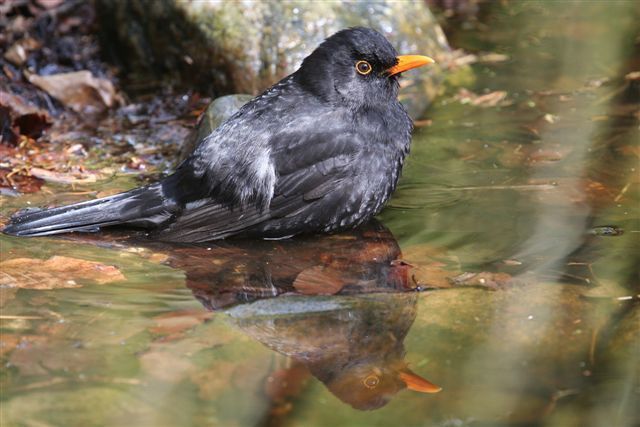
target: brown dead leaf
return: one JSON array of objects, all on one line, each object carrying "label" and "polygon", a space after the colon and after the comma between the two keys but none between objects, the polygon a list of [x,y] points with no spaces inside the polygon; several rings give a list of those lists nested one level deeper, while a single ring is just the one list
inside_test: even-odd
[{"label": "brown dead leaf", "polygon": [[344,287],[346,283],[339,271],[321,265],[317,265],[306,269],[299,273],[293,284],[294,288],[300,293],[306,295],[332,295],[337,293]]},{"label": "brown dead leaf", "polygon": [[164,263],[169,259],[169,255],[164,253],[153,253],[148,256],[149,257],[144,257],[151,262],[158,264],[160,264]]},{"label": "brown dead leaf", "polygon": [[503,103],[501,102],[507,97],[507,92],[503,91],[495,91],[482,95],[481,95],[471,101],[472,106],[473,105],[485,107],[492,107]]},{"label": "brown dead leaf", "polygon": [[76,71],[78,72],[64,73],[47,76],[42,76],[35,74],[31,74],[28,78],[29,82],[37,86],[67,106],[78,112],[93,113],[100,112],[121,103],[121,98],[117,93],[112,83],[108,80],[94,77],[89,71]]},{"label": "brown dead leaf", "polygon": [[424,288],[449,288],[451,285],[449,280],[451,276],[455,275],[457,272],[445,269],[446,265],[438,262],[423,263],[414,266],[410,273],[412,279],[417,286]]},{"label": "brown dead leaf", "polygon": [[461,88],[454,98],[462,104],[470,104],[475,106],[484,107],[506,106],[511,104],[511,102],[506,100],[507,95],[507,91],[495,91],[480,95],[474,93],[466,89]]},{"label": "brown dead leaf", "polygon": [[41,109],[19,95],[0,90],[0,129],[2,133],[0,139],[4,142],[16,145],[21,134],[31,138],[38,138],[46,128],[50,126],[52,121],[47,111]]},{"label": "brown dead leaf", "polygon": [[528,160],[530,163],[543,162],[550,162],[562,160],[564,158],[564,154],[558,150],[540,148],[529,153]]},{"label": "brown dead leaf", "polygon": [[154,318],[155,326],[150,329],[150,332],[161,335],[176,335],[201,324],[212,317],[213,313],[208,312],[201,310],[186,310],[180,311],[166,313]]},{"label": "brown dead leaf", "polygon": [[42,168],[33,167],[29,169],[30,175],[34,176],[45,181],[64,184],[78,184],[93,183],[97,181],[96,175],[85,171],[81,171],[69,172],[67,173],[50,171]]},{"label": "brown dead leaf", "polygon": [[453,58],[450,63],[453,66],[460,67],[469,65],[477,63],[493,63],[502,62],[506,61],[510,59],[508,55],[503,54],[490,52],[486,53],[478,54],[479,55],[467,53],[461,50],[457,50],[453,52]]},{"label": "brown dead leaf", "polygon": [[[22,193],[33,193],[40,191],[43,181],[34,177],[21,173],[16,173],[9,169],[0,168],[0,188],[9,188],[14,189]],[[6,150],[2,149],[7,147],[0,143],[0,158]]]},{"label": "brown dead leaf", "polygon": [[19,40],[12,45],[6,52],[4,55],[5,59],[10,62],[17,66],[21,66],[26,62],[28,55],[29,51],[40,48],[40,43],[36,40],[32,38],[28,37]]},{"label": "brown dead leaf", "polygon": [[47,290],[53,289],[82,287],[76,280],[90,280],[98,284],[106,284],[124,280],[125,276],[114,266],[110,266],[97,262],[62,256],[54,256],[47,260],[27,258],[15,258],[0,263],[0,287]]},{"label": "brown dead leaf", "polygon": [[418,128],[420,127],[424,127],[431,126],[433,122],[429,119],[424,119],[426,120],[415,120],[414,123],[414,127]]},{"label": "brown dead leaf", "polygon": [[460,266],[459,259],[455,256],[449,254],[446,249],[426,244],[419,244],[403,248],[402,260],[411,265],[410,275],[415,284],[422,287],[435,288],[448,288],[452,286],[448,278],[460,273]]},{"label": "brown dead leaf", "polygon": [[640,71],[634,71],[625,75],[625,79],[629,81],[639,81],[640,79]]}]

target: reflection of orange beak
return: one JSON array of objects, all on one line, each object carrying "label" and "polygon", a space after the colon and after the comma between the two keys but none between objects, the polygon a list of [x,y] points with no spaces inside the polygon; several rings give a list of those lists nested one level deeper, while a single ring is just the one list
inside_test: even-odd
[{"label": "reflection of orange beak", "polygon": [[405,55],[396,57],[398,61],[396,65],[386,70],[389,76],[391,76],[411,69],[430,64],[435,63],[433,59],[429,57],[420,55]]},{"label": "reflection of orange beak", "polygon": [[423,393],[435,393],[440,392],[442,388],[430,382],[414,373],[407,368],[404,368],[399,374],[400,379],[406,384],[407,388],[411,390],[416,391]]}]

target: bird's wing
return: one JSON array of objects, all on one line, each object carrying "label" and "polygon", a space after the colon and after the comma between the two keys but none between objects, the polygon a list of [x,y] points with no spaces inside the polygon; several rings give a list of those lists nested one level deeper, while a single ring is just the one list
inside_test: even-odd
[{"label": "bird's wing", "polygon": [[[286,138],[290,143],[282,142],[276,134],[271,145],[273,151],[271,159],[275,168],[277,176],[269,206],[263,207],[257,204],[232,207],[227,203],[222,203],[215,197],[192,202],[186,205],[184,210],[169,227],[159,233],[159,238],[172,241],[199,242],[222,238],[256,228],[258,225],[275,221],[282,225],[281,229],[272,229],[270,233],[271,237],[283,237],[289,234],[296,234],[298,229],[305,226],[312,227],[320,225],[320,214],[327,216],[326,209],[346,204],[349,198],[354,196],[349,190],[353,183],[353,178],[357,171],[353,166],[355,158],[360,154],[353,149],[359,145],[354,143],[352,134],[327,131],[294,135],[288,132]],[[321,203],[324,211],[316,209]]]}]

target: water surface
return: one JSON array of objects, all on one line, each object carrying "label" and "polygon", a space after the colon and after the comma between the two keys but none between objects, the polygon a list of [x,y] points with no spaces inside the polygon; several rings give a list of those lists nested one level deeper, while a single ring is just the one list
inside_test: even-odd
[{"label": "water surface", "polygon": [[[415,133],[412,151],[398,190],[378,222],[356,232],[284,242],[227,242],[201,247],[174,247],[114,236],[106,241],[97,237],[18,239],[0,236],[3,262],[19,258],[43,261],[21,270],[21,283],[54,284],[51,290],[0,288],[2,331],[2,425],[205,425],[238,426],[269,425],[455,426],[474,425],[629,426],[638,424],[640,333],[639,289],[640,241],[640,80],[630,72],[640,70],[640,14],[636,1],[567,2],[494,2],[483,7],[478,19],[451,29],[451,44],[472,51],[506,54],[507,61],[478,63],[451,71],[446,92],[437,100]],[[114,182],[83,188],[53,187],[47,201],[60,203],[87,197],[77,192],[102,190]],[[3,216],[30,202],[42,203],[43,194],[2,199]],[[54,256],[67,268],[58,271],[43,263]]]}]

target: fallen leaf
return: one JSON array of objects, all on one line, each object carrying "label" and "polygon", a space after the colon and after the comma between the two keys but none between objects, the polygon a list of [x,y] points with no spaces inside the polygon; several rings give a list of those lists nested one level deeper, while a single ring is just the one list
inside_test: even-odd
[{"label": "fallen leaf", "polygon": [[340,272],[322,265],[318,265],[306,269],[299,273],[293,284],[294,288],[300,293],[306,295],[332,295],[337,293],[344,287],[346,283],[341,276]]},{"label": "fallen leaf", "polygon": [[634,71],[625,75],[625,79],[629,81],[636,81],[640,80],[640,71]]},{"label": "fallen leaf", "polygon": [[420,127],[424,127],[431,126],[432,124],[432,120],[428,119],[424,119],[426,120],[415,120],[414,123],[414,127],[418,128]]},{"label": "fallen leaf", "polygon": [[81,172],[81,171],[66,173],[50,171],[42,168],[33,167],[29,169],[31,175],[36,177],[45,181],[64,184],[77,184],[92,183],[96,182],[96,175],[86,172]]},{"label": "fallen leaf", "polygon": [[0,286],[11,288],[33,289],[44,290],[82,287],[76,280],[90,280],[98,284],[105,284],[125,280],[125,276],[114,266],[110,266],[97,262],[62,256],[54,256],[47,260],[27,258],[15,258],[0,263]]},{"label": "fallen leaf", "polygon": [[403,248],[402,260],[411,266],[409,273],[416,286],[430,288],[450,288],[451,284],[449,278],[460,273],[460,264],[457,257],[449,254],[446,249],[426,244],[419,244]]},{"label": "fallen leaf", "polygon": [[563,159],[564,155],[560,151],[548,149],[541,149],[543,148],[530,152],[528,158],[527,158],[530,163],[541,162],[545,162],[558,161]]},{"label": "fallen leaf", "polygon": [[509,60],[509,56],[503,54],[495,53],[490,52],[476,55],[477,54],[468,54],[461,50],[453,51],[453,58],[450,65],[459,66],[457,67],[470,65],[476,63],[492,63],[503,62]]},{"label": "fallen leaf", "polygon": [[510,102],[505,100],[507,96],[507,91],[495,91],[480,95],[474,93],[468,90],[463,88],[456,94],[454,98],[463,104],[469,104],[481,107],[489,107],[510,105]]},{"label": "fallen leaf", "polygon": [[0,90],[0,137],[2,141],[16,145],[20,135],[25,135],[31,138],[38,138],[46,128],[50,126],[52,122],[51,118],[47,112],[37,107],[21,96]]},{"label": "fallen leaf", "polygon": [[507,92],[503,91],[495,91],[482,95],[481,95],[471,101],[472,106],[473,105],[487,107],[492,107],[497,105],[501,103],[507,96]]},{"label": "fallen leaf", "polygon": [[416,266],[411,272],[411,276],[417,287],[430,289],[435,288],[447,288],[451,287],[449,279],[455,272],[444,269],[445,265],[438,263],[434,263],[432,264],[424,264]]},{"label": "fallen leaf", "polygon": [[162,335],[175,335],[183,332],[201,324],[212,317],[213,313],[208,312],[201,310],[185,310],[183,311],[179,311],[166,313],[154,318],[155,326],[150,329],[151,333]]},{"label": "fallen leaf", "polygon": [[28,80],[67,106],[78,112],[94,113],[103,111],[109,108],[121,103],[121,98],[117,93],[112,83],[108,80],[94,77],[89,71],[76,71],[78,72],[64,73],[47,76],[42,76],[35,74],[29,75]]},{"label": "fallen leaf", "polygon": [[40,47],[40,43],[36,40],[32,38],[23,38],[14,43],[6,52],[3,57],[10,62],[17,66],[21,66],[26,62],[28,55],[29,51],[36,49]]},{"label": "fallen leaf", "polygon": [[[15,190],[21,193],[33,193],[40,191],[43,181],[34,177],[23,174],[15,173],[9,169],[0,168],[0,189],[5,188],[9,189],[11,191]],[[2,156],[4,151],[4,145],[0,144],[0,156]]]}]

